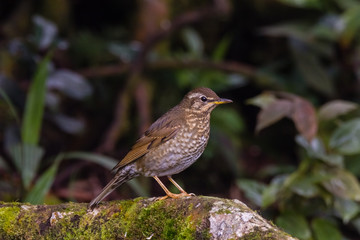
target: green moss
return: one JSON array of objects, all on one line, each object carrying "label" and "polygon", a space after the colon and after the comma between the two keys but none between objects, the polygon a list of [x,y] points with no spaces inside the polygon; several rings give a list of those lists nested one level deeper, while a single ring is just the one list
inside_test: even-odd
[{"label": "green moss", "polygon": [[241,239],[246,240],[272,240],[283,239],[282,237],[284,237],[284,239],[289,236],[290,235],[284,234],[282,234],[279,232],[270,231],[264,232],[260,230],[257,230],[253,232],[248,234]]},{"label": "green moss", "polygon": [[[53,236],[54,238],[75,239],[80,236],[84,239],[112,239],[127,238],[128,234],[127,234],[131,229],[131,225],[135,223],[133,221],[139,214],[139,207],[137,203],[143,198],[139,198],[134,200],[120,201],[116,201],[112,202],[105,208],[99,207],[97,214],[91,215],[93,214],[82,215],[81,221],[79,222],[78,227],[74,227],[70,225],[61,225],[61,229],[71,229],[69,232],[69,230],[65,233],[61,234],[57,233]],[[67,224],[70,222],[65,220],[62,224]],[[92,226],[91,228],[87,228],[90,223]],[[85,211],[87,211],[85,207]]]},{"label": "green moss", "polygon": [[17,234],[16,230],[19,228],[15,228],[13,227],[17,225],[17,217],[20,211],[20,208],[18,207],[2,207],[4,208],[0,208],[0,232],[2,236],[4,234],[8,236],[14,236],[14,238]]},{"label": "green moss", "polygon": [[[102,205],[93,211],[89,211],[86,204],[80,204],[70,203],[53,206],[45,206],[41,205],[35,206],[28,205],[29,209],[15,205],[0,204],[0,239],[96,239],[144,239],[152,236],[152,239],[210,239],[212,237],[209,231],[207,216],[206,214],[219,199],[207,197],[195,197],[191,198],[178,200],[169,199],[157,201],[153,199],[147,199],[139,198],[132,200],[110,202]],[[279,236],[278,232],[255,233],[255,232],[243,237],[248,240],[261,239],[275,239],[275,236]],[[221,200],[230,207],[236,205],[233,201],[229,201]],[[49,222],[50,216],[59,214]],[[226,209],[221,213],[228,213]],[[14,229],[14,225],[20,226]]]},{"label": "green moss", "polygon": [[220,210],[216,211],[216,214],[231,214],[232,212],[228,209],[218,209]]},{"label": "green moss", "polygon": [[[196,231],[196,224],[191,217],[184,215],[184,209],[178,206],[170,204],[169,200],[165,200],[161,201],[150,202],[147,206],[140,208],[137,206],[130,206],[124,215],[128,223],[125,231],[129,233],[128,237],[135,239],[150,237],[151,235],[155,239],[193,239]],[[193,204],[188,204],[188,210],[193,208]],[[140,233],[142,235],[135,235]]]},{"label": "green moss", "polygon": [[196,229],[195,226],[194,222],[191,216],[189,216],[184,220],[186,221],[182,222],[183,228],[181,230],[178,234],[179,234],[177,239],[192,239],[194,238]]},{"label": "green moss", "polygon": [[198,238],[199,239],[209,239],[213,238],[213,236],[209,231],[208,229],[204,229],[200,234]]}]

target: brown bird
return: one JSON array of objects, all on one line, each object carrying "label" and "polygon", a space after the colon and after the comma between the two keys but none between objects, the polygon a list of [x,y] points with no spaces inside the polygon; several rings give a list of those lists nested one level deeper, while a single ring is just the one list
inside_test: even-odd
[{"label": "brown bird", "polygon": [[[191,195],[184,190],[170,177],[186,169],[198,159],[203,152],[208,142],[210,130],[210,114],[215,107],[220,104],[231,103],[231,100],[218,97],[215,92],[208,88],[202,87],[193,90],[188,93],[179,104],[171,109],[151,125],[147,131],[142,135],[127,154],[114,168],[115,175],[113,179],[109,182],[98,196],[90,202],[89,208],[93,209],[101,201],[117,187],[135,177],[140,176],[153,177],[165,192],[167,196],[164,197],[178,198]],[[160,180],[158,177],[167,176],[170,181],[182,192],[178,194],[171,193]]]}]

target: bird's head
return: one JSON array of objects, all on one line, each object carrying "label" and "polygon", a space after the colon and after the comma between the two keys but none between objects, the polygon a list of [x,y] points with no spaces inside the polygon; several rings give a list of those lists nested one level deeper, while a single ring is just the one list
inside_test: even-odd
[{"label": "bird's head", "polygon": [[230,103],[233,101],[232,100],[221,98],[213,91],[211,89],[203,87],[201,87],[193,90],[186,94],[181,103],[181,106],[194,112],[201,113],[210,113],[217,105],[222,104]]}]

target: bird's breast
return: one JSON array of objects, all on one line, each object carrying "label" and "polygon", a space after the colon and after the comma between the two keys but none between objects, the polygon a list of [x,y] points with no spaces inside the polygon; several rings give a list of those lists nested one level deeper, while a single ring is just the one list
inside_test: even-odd
[{"label": "bird's breast", "polygon": [[177,133],[175,137],[161,144],[155,148],[150,150],[142,159],[137,162],[137,165],[141,173],[146,176],[163,176],[172,175],[181,172],[195,162],[203,152],[208,142],[210,128],[208,119],[197,119],[198,121],[191,120],[186,122]]}]

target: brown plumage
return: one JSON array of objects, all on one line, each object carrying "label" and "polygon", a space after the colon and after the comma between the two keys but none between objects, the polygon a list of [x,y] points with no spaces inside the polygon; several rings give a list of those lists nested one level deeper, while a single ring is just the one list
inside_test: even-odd
[{"label": "brown plumage", "polygon": [[[95,199],[90,202],[89,207],[93,208],[116,188],[125,182],[135,177],[142,175],[148,177],[152,177],[156,180],[166,193],[166,197],[177,198],[185,196],[189,196],[171,177],[187,168],[197,160],[203,152],[207,144],[210,130],[210,113],[218,104],[231,103],[231,100],[219,98],[211,89],[202,87],[193,90],[188,93],[178,105],[171,109],[151,125],[148,129],[133,146],[126,156],[114,167],[115,176]],[[174,194],[169,191],[159,179],[162,176],[167,176],[169,179],[181,192],[180,194]]]}]

